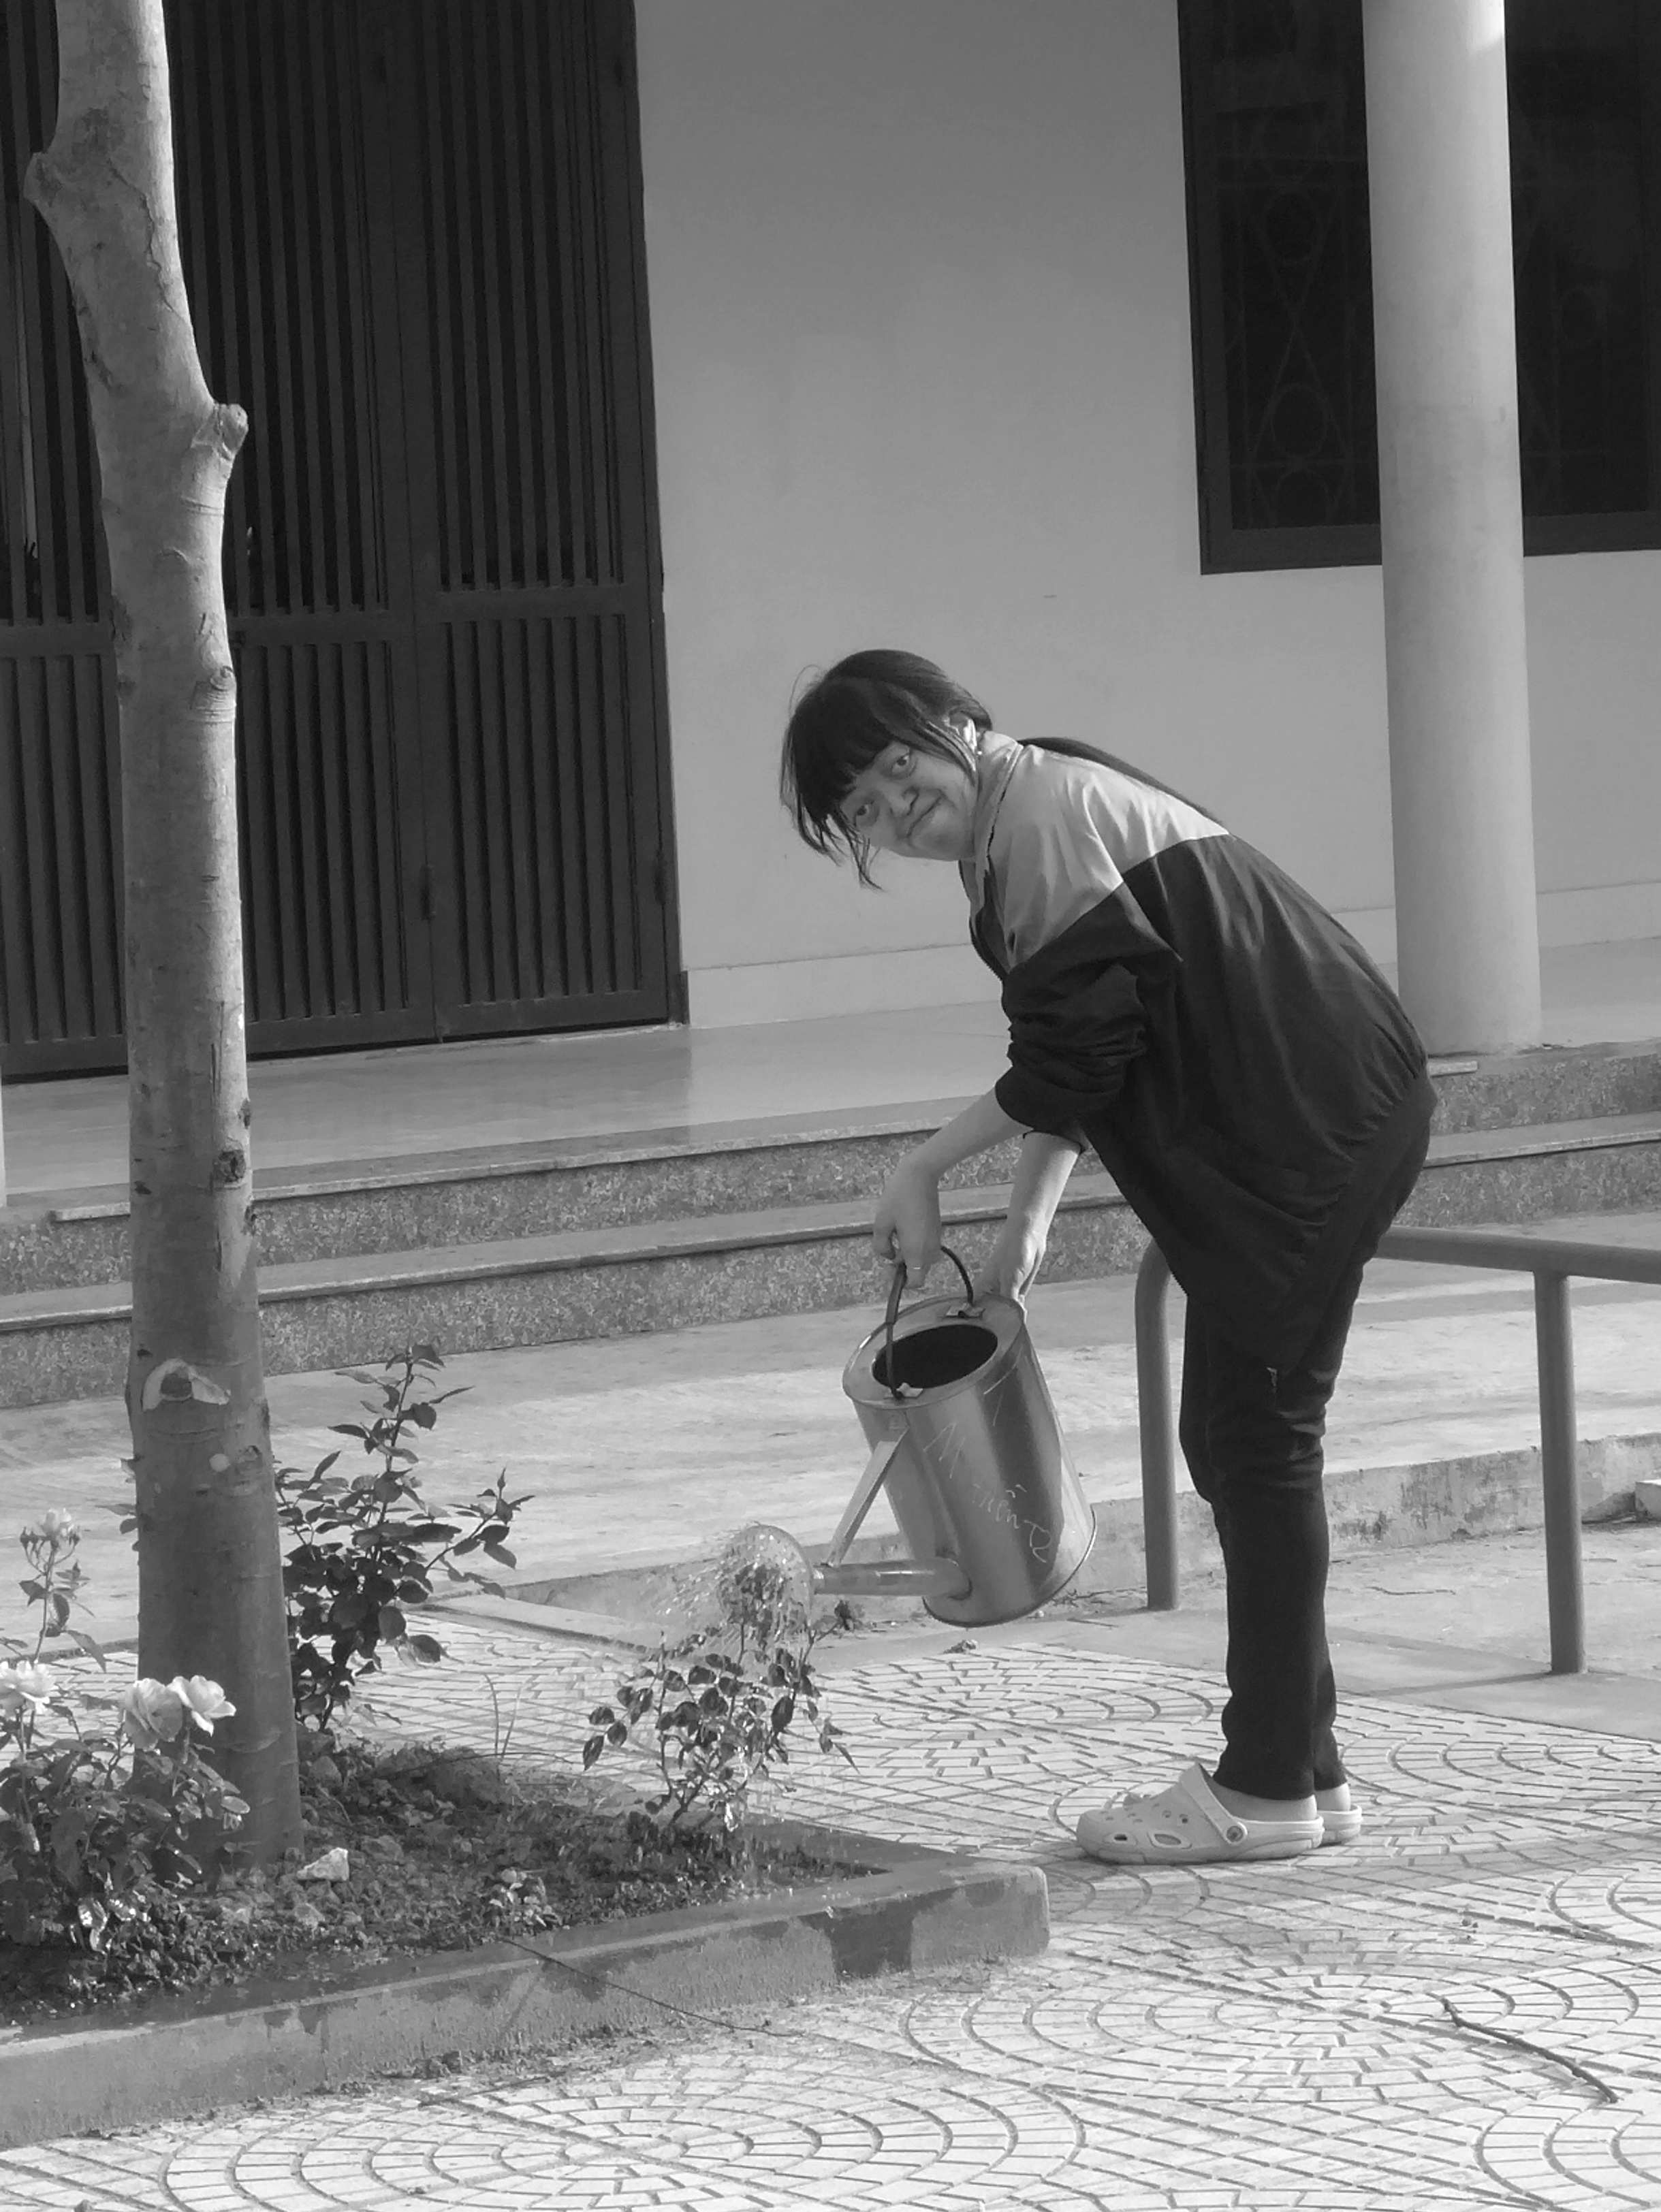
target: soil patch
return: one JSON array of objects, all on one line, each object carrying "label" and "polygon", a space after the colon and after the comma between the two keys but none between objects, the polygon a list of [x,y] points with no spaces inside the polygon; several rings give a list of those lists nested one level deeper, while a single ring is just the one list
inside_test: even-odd
[{"label": "soil patch", "polygon": [[[576,1777],[528,1777],[478,1754],[428,1746],[313,1747],[301,1766],[307,1850],[295,1862],[265,1870],[226,1871],[211,1887],[163,1895],[145,1917],[112,1926],[101,1952],[0,1943],[0,2021],[13,2025],[74,2014],[107,2013],[154,1992],[290,1978],[319,1985],[392,1957],[469,1948],[543,1931],[707,1904],[776,1887],[824,1881],[849,1870],[808,1854],[706,1831],[666,1831],[637,1810],[597,1810]],[[346,1853],[340,1879],[301,1878],[301,1869],[336,1850]]]}]

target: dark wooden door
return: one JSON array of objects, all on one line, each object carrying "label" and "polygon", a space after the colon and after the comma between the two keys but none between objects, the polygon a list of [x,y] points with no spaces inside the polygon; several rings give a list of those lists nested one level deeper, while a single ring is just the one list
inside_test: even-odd
[{"label": "dark wooden door", "polygon": [[[660,642],[630,9],[617,0],[179,0],[170,9],[182,248],[209,381],[252,419],[228,500],[226,577],[238,674],[245,928],[251,1045],[260,1052],[664,1018],[671,964]],[[36,523],[32,571],[14,553],[9,583],[25,615],[0,624],[0,969],[9,1073],[119,1061],[119,897],[106,624],[97,594],[92,475],[63,280],[15,182],[49,118],[50,5],[33,0],[6,17],[33,40],[33,106],[11,89],[7,252],[34,271],[18,352],[57,408],[35,476],[56,473],[76,531],[57,621],[28,623],[31,575],[64,560]],[[24,428],[41,445],[42,408],[17,410],[0,370],[0,425],[9,470]]]}]

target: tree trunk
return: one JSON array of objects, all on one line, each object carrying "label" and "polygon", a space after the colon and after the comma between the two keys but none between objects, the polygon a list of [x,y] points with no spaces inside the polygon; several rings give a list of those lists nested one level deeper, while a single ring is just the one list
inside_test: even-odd
[{"label": "tree trunk", "polygon": [[251,1804],[245,1836],[260,1857],[301,1842],[293,1709],[257,1297],[240,938],[234,738],[235,698],[221,567],[226,490],[247,421],[210,396],[192,332],[179,248],[162,0],[58,0],[59,94],[56,135],[30,167],[25,189],[54,234],[75,297],[101,481],[119,704],[125,859],[125,1007],[130,1073],[133,1321],[127,1388],[139,1533],[140,1672],[204,1674],[222,1681],[238,1710],[216,1738],[216,1759]]}]

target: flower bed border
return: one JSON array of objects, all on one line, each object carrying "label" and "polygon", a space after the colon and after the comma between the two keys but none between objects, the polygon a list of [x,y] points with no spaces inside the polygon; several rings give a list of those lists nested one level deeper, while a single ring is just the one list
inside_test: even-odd
[{"label": "flower bed border", "polygon": [[415,1958],[323,1982],[285,1982],[154,1999],[101,2020],[83,2014],[0,2030],[0,2148],[197,2115],[224,2106],[563,2044],[607,2030],[660,2027],[678,2011],[706,2012],[829,1993],[847,1980],[1039,1953],[1050,1940],[1047,1887],[1040,1868],[916,1847],[798,1823],[765,1823],[757,1834],[849,1867],[848,1875],[803,1888],[542,1934],[524,1942]]}]

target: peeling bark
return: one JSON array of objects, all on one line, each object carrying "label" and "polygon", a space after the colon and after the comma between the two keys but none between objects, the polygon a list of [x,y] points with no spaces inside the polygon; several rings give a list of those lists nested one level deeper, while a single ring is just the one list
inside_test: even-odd
[{"label": "peeling bark", "polygon": [[221,569],[226,492],[247,421],[208,392],[191,323],[178,241],[162,0],[58,0],[60,95],[54,140],[31,164],[24,188],[54,234],[75,298],[101,482],[119,708],[125,871],[126,1017],[130,1076],[133,1320],[127,1389],[139,1525],[140,1671],[155,1676],[201,1673],[222,1681],[238,1710],[216,1736],[216,1759],[251,1804],[246,1838],[263,1857],[301,1841],[293,1716],[252,1227],[235,779],[235,692]]}]

